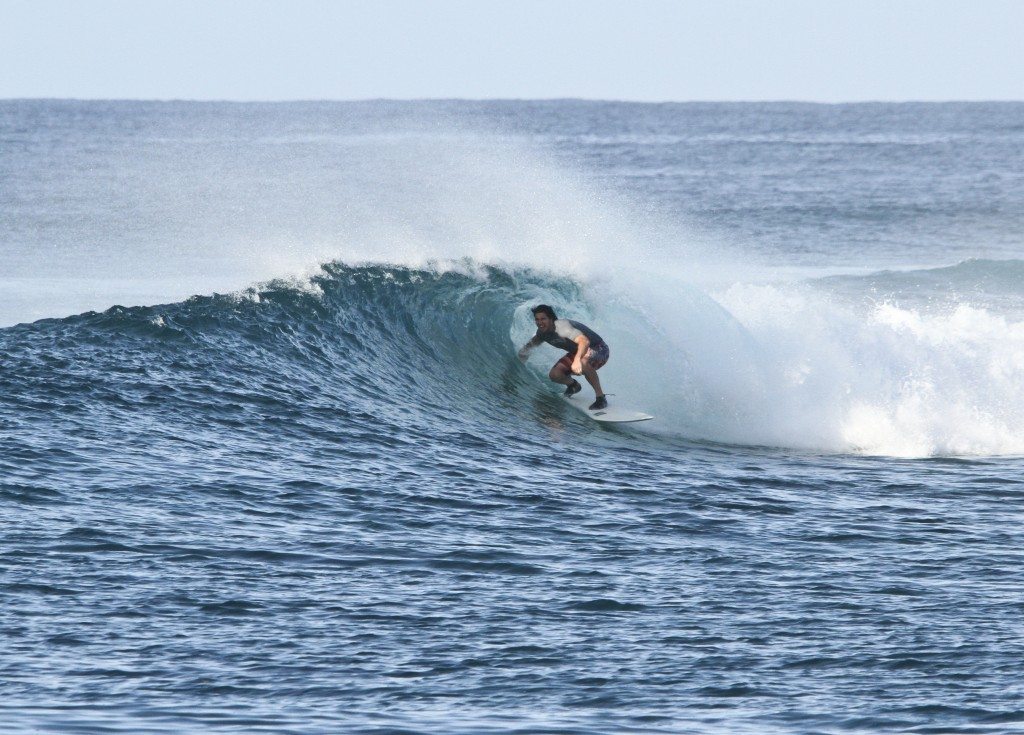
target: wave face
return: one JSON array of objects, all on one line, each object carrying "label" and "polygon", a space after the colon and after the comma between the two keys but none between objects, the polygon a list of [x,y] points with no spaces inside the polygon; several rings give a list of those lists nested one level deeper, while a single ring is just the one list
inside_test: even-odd
[{"label": "wave face", "polygon": [[508,322],[518,288],[515,275],[486,268],[472,275],[382,267],[353,268],[327,264],[320,275],[304,282],[279,282],[231,295],[193,298],[173,305],[111,309],[58,320],[46,320],[1,331],[0,343],[8,363],[2,379],[8,402],[5,420],[36,423],[41,431],[61,415],[61,432],[83,431],[145,446],[150,430],[162,435],[197,432],[231,445],[271,431],[295,435],[342,431],[400,446],[408,432],[434,430],[449,424],[454,432],[485,418],[492,420],[512,403],[510,394],[523,385],[523,371],[510,371],[502,357],[508,352]]}]

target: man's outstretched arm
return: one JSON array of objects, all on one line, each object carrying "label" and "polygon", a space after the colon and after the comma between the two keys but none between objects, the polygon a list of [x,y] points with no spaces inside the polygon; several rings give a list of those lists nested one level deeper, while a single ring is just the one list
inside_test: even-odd
[{"label": "man's outstretched arm", "polygon": [[533,337],[519,350],[518,355],[520,361],[525,362],[527,359],[530,353],[540,342],[536,337]]}]

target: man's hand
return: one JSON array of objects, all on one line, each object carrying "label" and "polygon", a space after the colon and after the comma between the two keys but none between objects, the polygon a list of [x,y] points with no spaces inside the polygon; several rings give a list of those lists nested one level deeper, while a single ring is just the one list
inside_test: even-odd
[{"label": "man's hand", "polygon": [[582,375],[582,368],[581,359],[577,358],[573,360],[571,368],[572,373],[576,375]]}]

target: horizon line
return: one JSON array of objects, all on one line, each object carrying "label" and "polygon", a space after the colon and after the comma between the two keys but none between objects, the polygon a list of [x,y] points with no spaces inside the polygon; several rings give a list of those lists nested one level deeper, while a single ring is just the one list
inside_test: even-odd
[{"label": "horizon line", "polygon": [[352,98],[287,98],[241,99],[204,97],[101,97],[15,96],[11,97],[0,97],[0,102],[116,102],[180,103],[267,104],[320,103],[359,103],[382,102],[406,103],[450,102],[502,103],[511,102],[562,102],[607,103],[646,105],[701,104],[796,104],[830,106],[885,104],[1006,104],[1023,103],[1024,99],[999,98],[887,99],[860,99],[828,101],[792,98],[651,100],[561,96],[547,97],[378,97]]}]

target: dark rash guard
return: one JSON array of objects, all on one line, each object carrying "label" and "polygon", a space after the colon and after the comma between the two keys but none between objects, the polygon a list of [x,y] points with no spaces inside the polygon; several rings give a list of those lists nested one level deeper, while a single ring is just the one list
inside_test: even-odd
[{"label": "dark rash guard", "polygon": [[558,319],[553,322],[554,329],[550,332],[542,332],[538,330],[534,337],[530,340],[530,346],[536,346],[542,342],[546,342],[557,348],[564,350],[571,356],[575,356],[579,346],[574,340],[581,335],[587,337],[591,348],[595,348],[604,343],[603,339],[598,334],[582,323],[565,319]]}]

